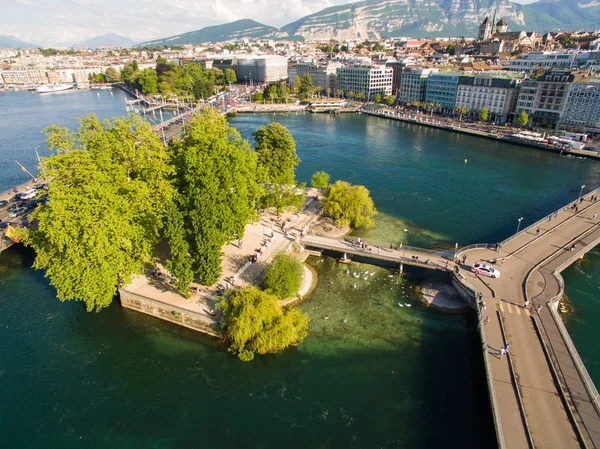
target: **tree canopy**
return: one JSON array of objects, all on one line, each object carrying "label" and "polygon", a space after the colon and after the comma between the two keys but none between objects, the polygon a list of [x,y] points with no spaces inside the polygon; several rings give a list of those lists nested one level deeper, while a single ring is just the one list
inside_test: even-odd
[{"label": "tree canopy", "polygon": [[322,190],[327,188],[329,184],[330,179],[330,175],[323,171],[318,171],[313,174],[313,175],[311,179],[311,183],[312,187]]},{"label": "tree canopy", "polygon": [[296,167],[300,161],[296,153],[296,146],[293,138],[286,127],[278,123],[274,122],[268,125],[259,127],[253,134],[255,141],[255,147],[258,158],[258,178],[259,182],[287,185],[295,184],[295,171]]},{"label": "tree canopy", "polygon": [[489,117],[489,112],[487,108],[482,108],[479,112],[479,119],[483,121],[487,121]]},{"label": "tree canopy", "polygon": [[279,253],[274,258],[272,262],[267,267],[263,283],[264,290],[276,296],[280,299],[285,299],[293,297],[298,294],[302,281],[304,268],[302,262],[295,257],[287,253]]},{"label": "tree canopy", "polygon": [[364,186],[354,186],[347,182],[343,181],[336,181],[336,183],[330,186],[322,203],[324,212],[332,216],[337,222],[355,229],[361,227],[369,227],[373,225],[373,218],[377,212],[375,208],[369,192]]},{"label": "tree canopy", "polygon": [[116,292],[119,280],[126,283],[133,274],[142,272],[145,264],[153,261],[166,207],[171,201],[173,190],[167,178],[172,173],[166,149],[148,123],[137,117],[99,121],[93,114],[82,119],[77,133],[54,125],[46,129],[48,147],[55,154],[42,160],[40,177],[51,180],[48,184],[50,201],[33,212],[32,220],[38,224],[29,230],[24,238],[25,243],[36,250],[34,268],[44,269],[60,300],[78,300],[84,302],[88,311],[98,310],[109,305]]},{"label": "tree canopy", "polygon": [[284,311],[279,301],[276,297],[254,287],[250,287],[243,290],[233,291],[228,299],[221,302],[218,307],[223,313],[222,331],[229,346],[228,350],[237,355],[240,360],[251,361],[256,353],[263,355],[280,351],[290,346],[300,344],[308,334],[308,318],[300,309],[294,308]]},{"label": "tree canopy", "polygon": [[529,121],[529,116],[525,111],[521,111],[517,116],[516,119],[518,124],[523,127],[524,126],[526,126]]},{"label": "tree canopy", "polygon": [[256,155],[250,147],[247,141],[242,139],[237,131],[229,126],[225,118],[211,111],[205,111],[189,123],[186,137],[180,141],[175,141],[171,144],[176,175],[174,182],[179,194],[176,199],[183,218],[184,225],[180,231],[187,242],[193,270],[201,284],[211,285],[218,280],[221,272],[221,247],[230,240],[243,238],[245,226],[255,214],[255,206],[259,191],[256,181]]}]

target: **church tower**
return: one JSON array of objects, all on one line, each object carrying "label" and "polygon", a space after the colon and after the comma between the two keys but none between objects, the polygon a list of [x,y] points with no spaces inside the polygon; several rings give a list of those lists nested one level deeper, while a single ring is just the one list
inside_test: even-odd
[{"label": "church tower", "polygon": [[479,27],[478,39],[481,41],[486,40],[490,38],[492,33],[492,22],[488,19],[490,18],[486,17]]},{"label": "church tower", "polygon": [[508,28],[508,24],[503,18],[499,20],[496,25],[496,29],[498,33],[503,33],[507,32]]}]

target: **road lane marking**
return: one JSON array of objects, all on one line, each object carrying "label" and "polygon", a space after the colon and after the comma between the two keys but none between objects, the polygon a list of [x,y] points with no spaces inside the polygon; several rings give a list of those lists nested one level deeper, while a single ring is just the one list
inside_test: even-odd
[{"label": "road lane marking", "polygon": [[529,317],[530,317],[530,313],[528,309],[525,309],[524,311],[526,316]]},{"label": "road lane marking", "polygon": [[515,306],[516,313],[519,315],[521,315],[521,311],[519,306]]},{"label": "road lane marking", "polygon": [[512,308],[510,304],[511,303],[507,303],[506,305],[509,313],[514,313],[512,312]]},{"label": "road lane marking", "polygon": [[504,313],[504,308],[502,302],[499,302],[499,307],[501,312]]}]

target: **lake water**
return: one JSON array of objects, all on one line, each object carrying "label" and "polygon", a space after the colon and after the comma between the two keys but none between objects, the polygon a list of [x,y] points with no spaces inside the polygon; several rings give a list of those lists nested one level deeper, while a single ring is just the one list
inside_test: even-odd
[{"label": "lake water", "polygon": [[[301,346],[245,364],[228,354],[217,341],[120,307],[118,303],[99,313],[86,313],[80,304],[59,302],[42,273],[31,270],[32,252],[14,247],[0,256],[0,398],[0,447],[73,448],[182,448],[278,448],[479,448],[494,447],[495,441],[474,320],[471,315],[445,315],[420,306],[414,288],[433,274],[412,268],[404,278],[390,277],[388,270],[361,264],[341,265],[329,258],[313,258],[310,262],[319,274],[320,284],[312,297],[301,305],[311,318],[309,336]],[[581,185],[599,186],[600,168],[594,161],[571,159],[514,146],[368,117],[291,114],[287,115],[244,115],[230,120],[248,138],[257,127],[274,119],[289,127],[297,142],[301,163],[296,174],[306,182],[314,171],[323,169],[336,178],[368,186],[380,212],[375,229],[360,233],[367,239],[435,247],[499,240],[515,232],[517,217],[525,216],[524,226],[577,196]],[[44,97],[24,92],[0,94],[0,186],[5,189],[26,180],[13,159],[35,168],[35,147],[43,144],[42,127],[54,123],[74,126],[74,116],[94,111],[101,118],[124,114],[124,95],[116,90],[112,97],[106,92],[72,92]],[[596,322],[600,253],[566,271],[567,292],[576,309],[567,322],[580,351],[595,378],[599,377]]]}]

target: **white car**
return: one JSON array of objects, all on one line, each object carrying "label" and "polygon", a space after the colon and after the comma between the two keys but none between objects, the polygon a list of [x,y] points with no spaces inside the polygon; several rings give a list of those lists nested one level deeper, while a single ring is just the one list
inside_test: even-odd
[{"label": "white car", "polygon": [[21,194],[20,197],[23,200],[27,200],[32,198],[36,196],[37,192],[37,190],[35,189],[29,189]]},{"label": "white car", "polygon": [[471,268],[471,271],[480,275],[486,276],[494,278],[499,278],[500,276],[500,272],[496,269],[486,264],[479,263],[475,263]]}]

